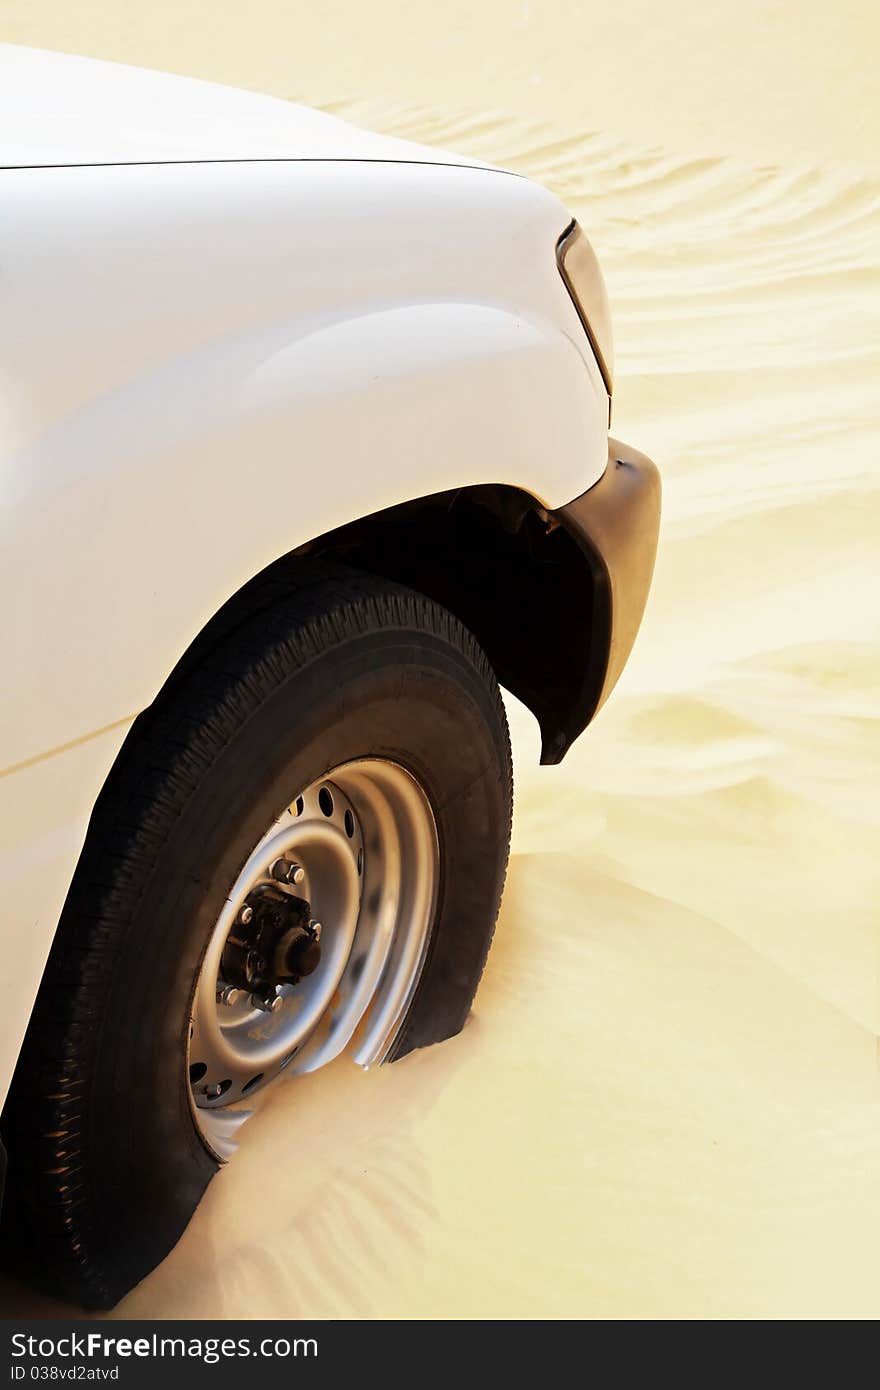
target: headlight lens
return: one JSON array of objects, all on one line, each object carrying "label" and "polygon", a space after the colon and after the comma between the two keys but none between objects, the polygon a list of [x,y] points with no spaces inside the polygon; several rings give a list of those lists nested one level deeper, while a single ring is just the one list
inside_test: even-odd
[{"label": "headlight lens", "polygon": [[556,250],[560,272],[586,332],[601,372],[608,395],[612,396],[614,359],[610,309],[604,279],[596,256],[586,236],[577,222],[573,221],[559,239]]}]

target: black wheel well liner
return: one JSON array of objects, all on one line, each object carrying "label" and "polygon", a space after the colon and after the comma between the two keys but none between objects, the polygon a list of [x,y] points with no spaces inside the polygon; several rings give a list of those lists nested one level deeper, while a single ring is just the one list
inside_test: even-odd
[{"label": "black wheel well liner", "polygon": [[223,606],[186,652],[172,678],[191,667],[223,633],[254,617],[283,591],[299,585],[316,560],[338,561],[408,586],[448,608],[476,636],[502,684],[534,713],[542,732],[542,763],[558,762],[595,712],[606,669],[610,642],[610,596],[604,563],[568,533],[558,517],[521,489],[493,483],[451,490],[402,503],[353,521],[312,540],[270,565]]}]

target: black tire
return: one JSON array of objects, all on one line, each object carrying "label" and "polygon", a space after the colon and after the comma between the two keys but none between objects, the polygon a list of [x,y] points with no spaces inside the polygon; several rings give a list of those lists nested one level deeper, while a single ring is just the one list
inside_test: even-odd
[{"label": "black tire", "polygon": [[419,984],[392,1057],[457,1033],[466,1019],[489,949],[505,876],[510,832],[512,781],[507,723],[495,676],[474,638],[448,612],[417,594],[362,573],[333,568],[272,596],[272,605],[239,626],[227,623],[215,645],[183,668],[136,723],[99,799],[36,1003],[2,1125],[10,1162],[5,1220],[53,1291],[89,1307],[110,1307],[167,1254],[185,1228],[217,1166],[192,1121],[184,1065],[190,1003],[202,953],[222,901],[246,857],[296,787],[308,784],[346,759],[371,755],[392,758],[417,776],[433,808],[441,850],[438,905]]}]

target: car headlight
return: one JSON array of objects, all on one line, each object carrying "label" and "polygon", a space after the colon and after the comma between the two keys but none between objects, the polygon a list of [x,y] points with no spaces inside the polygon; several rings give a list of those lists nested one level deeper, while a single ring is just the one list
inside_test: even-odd
[{"label": "car headlight", "polygon": [[556,253],[559,270],[589,339],[609,397],[612,395],[614,358],[610,309],[604,280],[598,260],[588,239],[577,222],[573,220],[557,242]]}]

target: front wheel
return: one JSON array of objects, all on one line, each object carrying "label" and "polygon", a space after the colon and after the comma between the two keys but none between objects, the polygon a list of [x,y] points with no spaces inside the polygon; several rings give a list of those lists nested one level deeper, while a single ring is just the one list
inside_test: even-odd
[{"label": "front wheel", "polygon": [[346,1049],[363,1066],[390,1059],[459,1031],[468,1013],[491,941],[506,868],[512,797],[509,739],[498,683],[474,639],[449,613],[421,596],[369,576],[339,569],[315,572],[244,624],[232,629],[169,685],[135,725],[98,803],[29,1028],[3,1124],[11,1167],[8,1194],[21,1237],[56,1290],[91,1306],[109,1306],[161,1259],[178,1239],[218,1164],[233,1151],[241,1126],[268,1087],[320,1066]]}]

